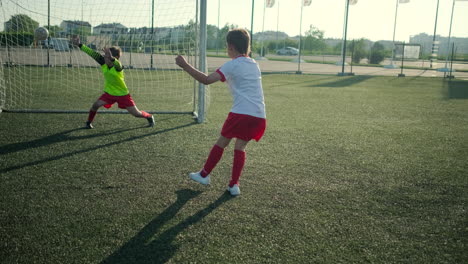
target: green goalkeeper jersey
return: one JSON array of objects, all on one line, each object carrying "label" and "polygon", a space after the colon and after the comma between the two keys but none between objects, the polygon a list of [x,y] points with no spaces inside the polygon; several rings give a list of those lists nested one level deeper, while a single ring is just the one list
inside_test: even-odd
[{"label": "green goalkeeper jersey", "polygon": [[123,96],[129,94],[129,91],[125,83],[124,78],[123,68],[119,60],[115,59],[112,66],[110,67],[106,64],[103,56],[102,55],[83,44],[80,44],[80,49],[97,61],[101,66],[103,72],[104,78],[104,92],[114,96]]}]

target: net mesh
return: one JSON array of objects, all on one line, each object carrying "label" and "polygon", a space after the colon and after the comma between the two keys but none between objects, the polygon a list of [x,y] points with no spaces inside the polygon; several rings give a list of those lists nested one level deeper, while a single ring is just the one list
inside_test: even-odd
[{"label": "net mesh", "polygon": [[[88,107],[103,93],[104,81],[99,64],[85,53],[69,44],[72,36],[80,36],[82,43],[101,53],[104,47],[118,46],[124,51],[120,60],[124,66],[125,81],[139,109],[152,112],[192,112],[196,111],[198,85],[173,62],[176,54],[184,54],[191,64],[197,66],[198,58],[198,0],[119,0],[107,1],[29,0],[1,1],[0,19],[4,28],[0,36],[0,61],[3,67],[0,67],[0,107],[5,110],[68,111],[87,111]],[[46,27],[49,31],[49,38],[43,41],[35,40],[34,31],[39,27]]]}]

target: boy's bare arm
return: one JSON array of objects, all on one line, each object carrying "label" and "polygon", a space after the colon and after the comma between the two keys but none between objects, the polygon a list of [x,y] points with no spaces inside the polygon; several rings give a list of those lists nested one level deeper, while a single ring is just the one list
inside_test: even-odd
[{"label": "boy's bare arm", "polygon": [[201,83],[208,85],[217,81],[221,80],[221,76],[218,72],[214,72],[209,75],[206,74],[198,70],[191,65],[186,61],[184,57],[179,55],[176,59],[176,64],[184,70],[195,79]]}]

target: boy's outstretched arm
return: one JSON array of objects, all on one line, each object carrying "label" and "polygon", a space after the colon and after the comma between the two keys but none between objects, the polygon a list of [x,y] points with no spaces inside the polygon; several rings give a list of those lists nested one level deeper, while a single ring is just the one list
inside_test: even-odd
[{"label": "boy's outstretched arm", "polygon": [[183,56],[179,55],[176,59],[176,64],[184,70],[195,79],[200,82],[206,85],[219,81],[222,78],[220,74],[216,72],[214,72],[209,75],[206,74],[196,69],[186,61],[186,60]]},{"label": "boy's outstretched arm", "polygon": [[72,43],[76,46],[77,46],[83,51],[90,56],[95,60],[101,65],[105,64],[105,61],[103,56],[97,52],[93,50],[85,45],[81,43],[79,36],[75,36],[74,38],[73,36]]}]

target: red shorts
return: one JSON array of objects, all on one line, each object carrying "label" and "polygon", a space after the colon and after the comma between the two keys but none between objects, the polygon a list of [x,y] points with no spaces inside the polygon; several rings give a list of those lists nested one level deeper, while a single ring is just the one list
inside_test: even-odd
[{"label": "red shorts", "polygon": [[111,108],[113,104],[117,102],[118,103],[118,107],[122,109],[126,109],[127,107],[131,107],[136,105],[130,94],[129,94],[122,96],[113,96],[107,93],[103,93],[98,99],[108,103],[103,106],[106,108]]},{"label": "red shorts", "polygon": [[266,119],[243,114],[239,114],[230,112],[222,128],[221,135],[227,138],[237,138],[242,140],[249,141],[253,139],[258,142],[264,134],[266,127]]}]

